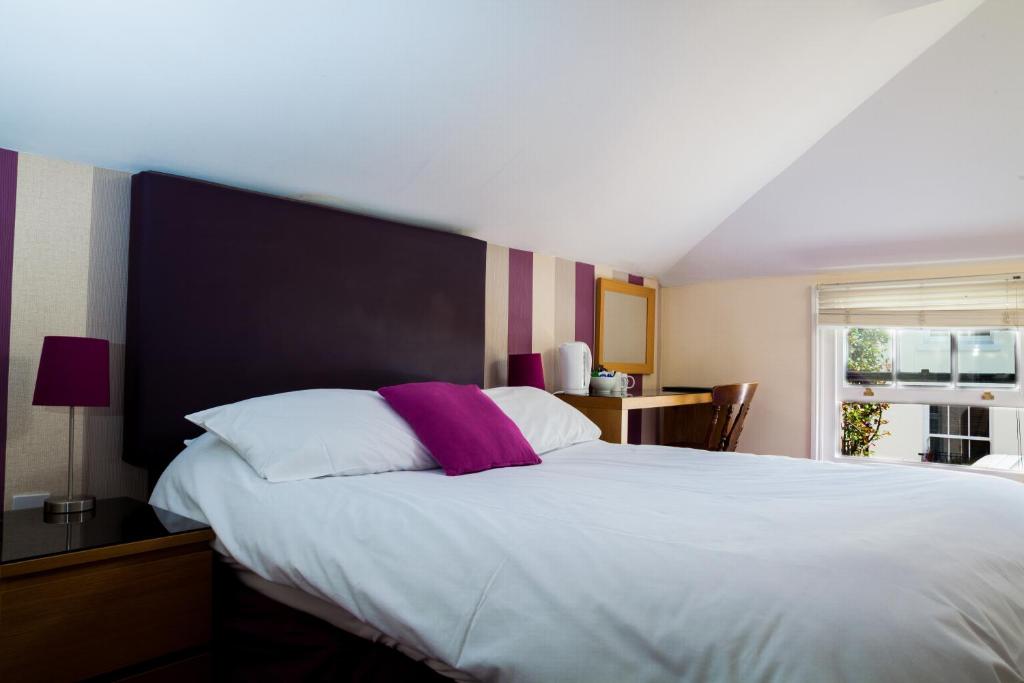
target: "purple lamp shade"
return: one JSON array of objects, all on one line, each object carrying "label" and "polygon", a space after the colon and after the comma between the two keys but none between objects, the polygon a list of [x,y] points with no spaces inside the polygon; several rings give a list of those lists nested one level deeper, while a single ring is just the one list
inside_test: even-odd
[{"label": "purple lamp shade", "polygon": [[48,336],[44,338],[33,401],[33,405],[52,406],[109,406],[109,341],[101,339],[74,337]]},{"label": "purple lamp shade", "polygon": [[527,354],[510,354],[508,358],[508,386],[530,386],[545,390],[545,385],[541,353],[529,353]]}]

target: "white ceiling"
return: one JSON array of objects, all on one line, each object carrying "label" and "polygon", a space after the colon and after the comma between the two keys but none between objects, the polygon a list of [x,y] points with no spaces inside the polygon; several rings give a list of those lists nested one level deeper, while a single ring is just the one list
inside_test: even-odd
[{"label": "white ceiling", "polygon": [[990,0],[829,133],[807,153],[755,195],[667,272],[668,282],[727,277],[783,274],[904,264],[1024,257],[1024,3],[1020,0]]},{"label": "white ceiling", "polygon": [[[755,249],[777,249],[756,206],[763,200],[803,255],[797,265],[830,258],[828,243],[802,242],[800,232],[843,234],[820,219],[835,216],[820,194],[849,176],[849,153],[830,152],[845,165],[811,171],[816,194],[786,188],[765,201],[760,193],[707,241],[700,241],[894,76],[975,10],[983,0],[497,0],[242,2],[0,0],[0,146],[126,170],[160,170],[353,208],[460,231],[499,243],[680,280],[720,275],[720,266],[747,268],[762,261]],[[928,127],[946,144],[933,112],[909,121],[895,100],[886,119],[867,122],[887,134],[860,131],[861,151],[891,159],[894,147]],[[860,166],[864,184],[880,185],[889,172],[865,156]],[[921,218],[905,205],[906,220],[861,226],[887,233]],[[888,217],[899,186],[885,200],[864,193]],[[1016,15],[1021,0],[987,0]],[[751,251],[746,261],[729,260],[729,248]],[[741,241],[723,247],[714,240],[729,232]],[[814,221],[798,222],[810,204],[817,205]],[[943,161],[935,150],[916,170]],[[946,212],[962,227],[964,213]],[[833,144],[827,138],[807,159]]]}]

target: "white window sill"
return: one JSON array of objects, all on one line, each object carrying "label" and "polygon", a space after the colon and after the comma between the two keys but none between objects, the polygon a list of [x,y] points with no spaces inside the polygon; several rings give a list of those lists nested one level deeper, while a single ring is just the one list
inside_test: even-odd
[{"label": "white window sill", "polygon": [[1010,479],[1024,483],[1024,471],[1017,471],[977,468],[961,465],[951,465],[939,463],[918,462],[870,457],[836,455],[831,458],[826,458],[825,461],[869,466],[874,465],[892,465],[960,472],[967,474],[995,476]]}]

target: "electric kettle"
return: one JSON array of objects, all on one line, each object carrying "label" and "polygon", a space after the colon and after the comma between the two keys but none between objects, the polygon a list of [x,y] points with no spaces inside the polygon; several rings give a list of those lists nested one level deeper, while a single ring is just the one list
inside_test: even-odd
[{"label": "electric kettle", "polygon": [[560,345],[558,349],[558,368],[559,388],[566,393],[587,395],[589,391],[593,360],[591,352],[587,344],[583,342],[568,342]]}]

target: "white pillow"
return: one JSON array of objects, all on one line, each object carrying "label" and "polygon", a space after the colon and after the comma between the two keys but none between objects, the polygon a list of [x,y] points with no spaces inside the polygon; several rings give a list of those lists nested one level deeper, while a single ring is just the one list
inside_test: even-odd
[{"label": "white pillow", "polygon": [[546,391],[532,387],[499,387],[484,391],[519,428],[536,453],[541,454],[578,443],[598,439],[601,433],[600,429],[577,409]]},{"label": "white pillow", "polygon": [[188,415],[186,419],[214,434],[234,449],[263,478],[273,482],[307,479],[332,475],[357,475],[399,470],[421,470],[439,467],[406,423],[377,392],[340,389],[320,389],[285,393],[254,398]]}]

